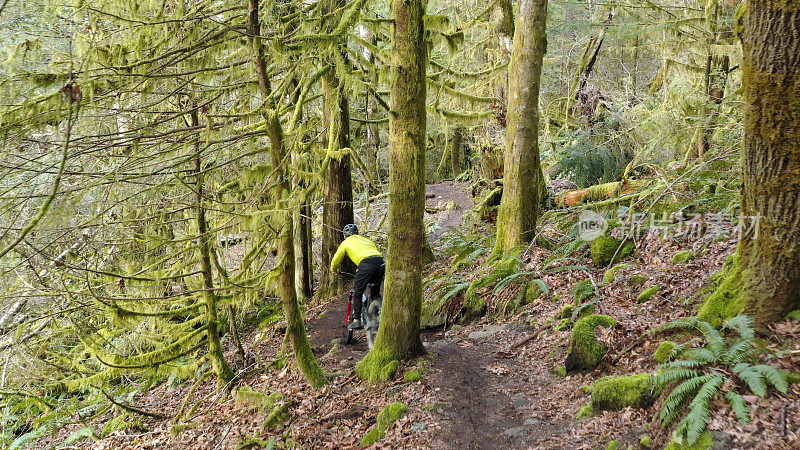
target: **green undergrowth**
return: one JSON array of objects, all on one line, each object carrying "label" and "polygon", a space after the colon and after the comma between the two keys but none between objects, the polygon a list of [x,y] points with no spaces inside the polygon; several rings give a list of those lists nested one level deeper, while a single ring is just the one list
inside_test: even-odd
[{"label": "green undergrowth", "polygon": [[787,377],[783,372],[762,362],[760,356],[765,350],[757,348],[752,322],[748,316],[740,315],[725,321],[719,330],[708,322],[696,317],[683,318],[658,327],[658,331],[687,331],[700,336],[683,344],[663,345],[659,349],[659,359],[667,361],[658,365],[653,383],[656,388],[663,389],[666,395],[659,417],[663,426],[668,426],[680,419],[673,433],[673,440],[679,445],[694,446],[701,442],[708,423],[712,401],[719,397],[724,398],[741,425],[745,425],[750,422],[750,408],[743,396],[752,393],[761,397],[768,395],[769,386],[784,394],[788,391]]},{"label": "green undergrowth", "polygon": [[[448,270],[426,280],[426,285],[432,287],[430,299],[423,304],[421,319],[421,328],[431,327],[458,320],[466,321],[476,319],[491,311],[494,316],[502,316],[512,314],[520,308],[530,303],[540,296],[550,294],[547,285],[540,279],[533,277],[533,272],[525,270],[525,264],[516,256],[491,255],[482,260],[482,266],[473,269],[473,273],[478,272],[479,276],[466,281],[464,271],[467,260],[471,268],[474,264],[473,258],[483,258],[489,254],[490,240],[478,238],[468,238],[463,235],[457,234],[449,237],[444,246],[445,253],[452,255],[453,260]],[[506,290],[511,290],[511,295],[497,295]]]}]

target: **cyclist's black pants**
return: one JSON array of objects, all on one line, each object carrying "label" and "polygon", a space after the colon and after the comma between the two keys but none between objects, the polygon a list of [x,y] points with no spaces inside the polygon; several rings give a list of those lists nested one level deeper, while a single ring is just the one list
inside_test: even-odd
[{"label": "cyclist's black pants", "polygon": [[[358,266],[355,276],[353,288],[353,296],[352,313],[351,318],[361,320],[362,304],[362,296],[368,284],[373,283],[380,285],[383,280],[385,273],[384,259],[380,256],[371,256],[363,259]],[[374,298],[378,293],[372,292],[369,294]]]}]

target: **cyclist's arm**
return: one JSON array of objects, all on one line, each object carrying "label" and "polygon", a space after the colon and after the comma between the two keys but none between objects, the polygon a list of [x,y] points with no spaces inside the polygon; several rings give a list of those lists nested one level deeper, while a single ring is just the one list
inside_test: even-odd
[{"label": "cyclist's arm", "polygon": [[338,248],[331,261],[330,269],[333,274],[339,266],[344,258],[346,254],[346,246],[343,242]]}]

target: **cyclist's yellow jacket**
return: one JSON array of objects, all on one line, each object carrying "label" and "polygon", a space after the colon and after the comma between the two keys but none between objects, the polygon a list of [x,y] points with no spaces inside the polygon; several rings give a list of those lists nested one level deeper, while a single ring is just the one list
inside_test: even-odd
[{"label": "cyclist's yellow jacket", "polygon": [[374,243],[369,239],[359,235],[351,235],[341,243],[333,257],[331,263],[331,272],[335,272],[341,263],[346,254],[357,267],[363,259],[373,256],[383,256]]}]

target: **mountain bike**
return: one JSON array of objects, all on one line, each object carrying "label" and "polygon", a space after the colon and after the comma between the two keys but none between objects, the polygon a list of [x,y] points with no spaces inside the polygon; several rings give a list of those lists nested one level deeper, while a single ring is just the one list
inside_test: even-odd
[{"label": "mountain bike", "polygon": [[[371,350],[378,332],[382,302],[382,297],[380,293],[380,282],[369,281],[362,297],[362,321],[364,325],[368,347]],[[351,289],[349,295],[347,310],[344,324],[346,332],[344,339],[344,343],[350,345],[353,341],[353,330],[346,329],[351,319],[351,314],[353,302],[353,290]],[[355,278],[354,274],[346,272],[340,272],[341,275],[351,278]]]}]

